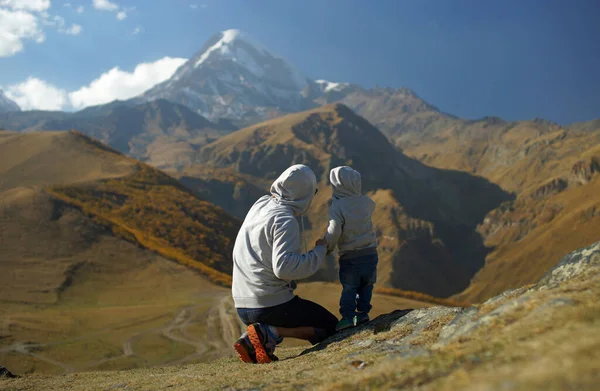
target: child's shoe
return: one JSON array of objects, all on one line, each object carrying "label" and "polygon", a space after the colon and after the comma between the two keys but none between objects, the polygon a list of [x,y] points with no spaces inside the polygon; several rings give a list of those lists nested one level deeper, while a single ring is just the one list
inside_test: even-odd
[{"label": "child's shoe", "polygon": [[370,319],[368,313],[362,312],[358,312],[358,313],[354,318],[354,323],[356,326],[369,322]]},{"label": "child's shoe", "polygon": [[344,318],[343,318],[337,323],[336,328],[336,332],[344,330],[355,326],[353,319],[351,320]]}]

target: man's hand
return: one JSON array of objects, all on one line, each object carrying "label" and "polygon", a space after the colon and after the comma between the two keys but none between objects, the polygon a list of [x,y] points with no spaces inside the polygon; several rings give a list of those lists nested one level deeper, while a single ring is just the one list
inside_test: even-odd
[{"label": "man's hand", "polygon": [[321,246],[319,245],[327,246],[327,242],[325,238],[322,238],[317,240],[315,246]]}]

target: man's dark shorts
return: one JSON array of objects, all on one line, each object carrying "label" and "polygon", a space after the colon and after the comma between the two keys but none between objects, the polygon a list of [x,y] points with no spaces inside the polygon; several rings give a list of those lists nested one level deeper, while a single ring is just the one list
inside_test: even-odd
[{"label": "man's dark shorts", "polygon": [[297,296],[287,302],[276,306],[264,308],[238,308],[237,311],[240,318],[247,326],[253,323],[262,323],[277,327],[295,328],[296,327],[314,327],[317,331],[314,339],[309,342],[314,344],[320,342],[329,336],[335,334],[335,327],[338,321],[337,317],[321,306],[311,301],[302,299]]}]

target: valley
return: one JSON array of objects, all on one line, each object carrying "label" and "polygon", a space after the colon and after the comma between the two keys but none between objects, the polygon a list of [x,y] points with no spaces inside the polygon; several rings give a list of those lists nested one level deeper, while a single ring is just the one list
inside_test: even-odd
[{"label": "valley", "polygon": [[[227,30],[215,35],[170,77],[136,97],[71,112],[23,110],[0,92],[0,217],[0,364],[19,374],[52,374],[208,363],[232,355],[231,345],[243,329],[230,299],[231,255],[235,236],[250,206],[268,191],[272,181],[291,164],[303,163],[314,169],[320,189],[304,219],[303,237],[309,246],[325,232],[330,195],[329,170],[340,165],[350,165],[362,173],[362,190],[378,205],[373,216],[380,258],[373,317],[404,309],[465,307],[468,312],[503,292],[537,283],[564,255],[600,240],[600,120],[564,125],[541,119],[508,121],[495,117],[465,119],[443,112],[408,88],[365,88],[352,83],[310,79],[286,61],[238,30]],[[337,315],[340,290],[335,252],[315,275],[299,284],[298,295],[318,302]],[[287,352],[299,352],[306,343],[286,340]]]},{"label": "valley", "polygon": [[[76,132],[52,132],[26,133],[0,132],[0,258],[2,271],[0,279],[0,361],[17,373],[57,373],[112,369],[127,369],[159,365],[204,362],[232,354],[231,344],[243,330],[230,299],[230,265],[226,262],[239,221],[218,207],[196,197],[169,176],[122,155],[100,143]],[[327,296],[326,307],[337,313],[338,284],[302,285],[299,291],[304,297],[320,300]],[[375,295],[379,313],[401,307],[420,307],[428,304],[387,295]],[[182,228],[193,235],[187,240]]]}]

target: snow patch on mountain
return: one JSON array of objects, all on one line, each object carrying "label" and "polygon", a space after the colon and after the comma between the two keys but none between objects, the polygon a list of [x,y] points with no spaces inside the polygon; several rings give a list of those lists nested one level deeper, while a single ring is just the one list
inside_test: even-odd
[{"label": "snow patch on mountain", "polygon": [[280,56],[274,54],[263,45],[239,30],[232,29],[220,32],[209,39],[200,51],[178,69],[170,79],[155,86],[136,99],[146,101],[162,98],[186,105],[207,118],[214,121],[224,118],[239,120],[248,123],[265,119],[277,112],[294,112],[308,109],[317,105],[312,99],[327,94],[345,92],[350,83],[335,83],[322,80],[316,83],[306,77],[291,64]]},{"label": "snow patch on mountain", "polygon": [[231,51],[228,45],[236,39],[240,35],[240,31],[232,29],[222,32],[223,37],[217,43],[206,50],[201,56],[194,66],[196,68],[206,61],[211,54],[216,51],[220,51],[220,55],[231,55]]},{"label": "snow patch on mountain", "polygon": [[350,86],[350,83],[344,82],[331,82],[326,80],[320,79],[322,80],[316,80],[315,83],[317,83],[320,87],[322,91],[326,93],[332,91],[341,91],[346,88]]}]

